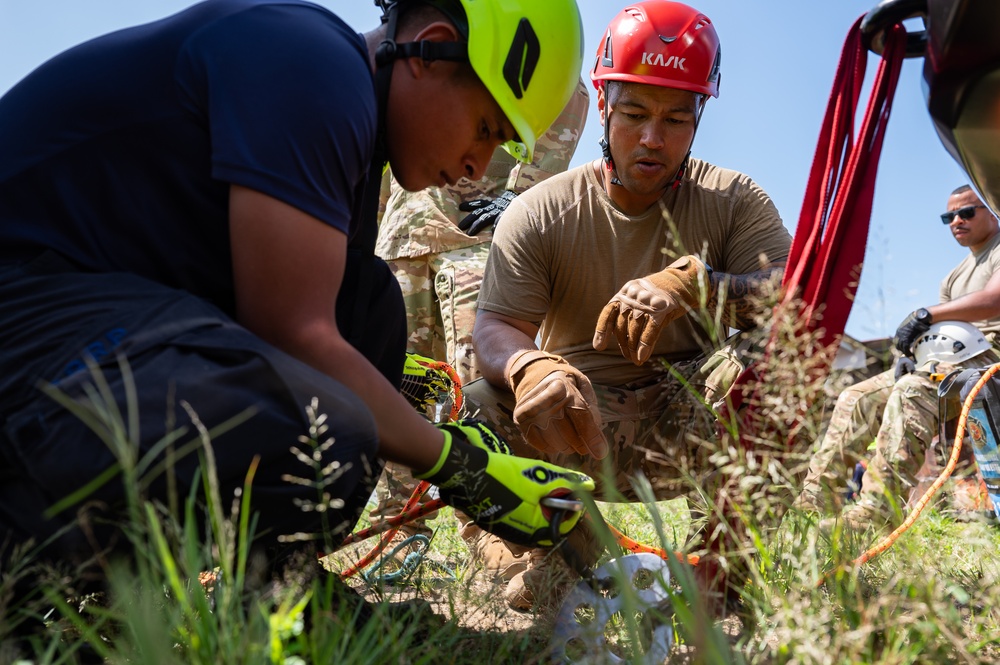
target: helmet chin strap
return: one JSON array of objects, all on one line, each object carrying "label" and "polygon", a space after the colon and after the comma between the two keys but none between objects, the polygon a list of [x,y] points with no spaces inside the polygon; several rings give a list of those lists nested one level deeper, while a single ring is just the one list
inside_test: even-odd
[{"label": "helmet chin strap", "polygon": [[607,111],[603,125],[604,132],[604,136],[599,142],[601,148],[605,168],[611,175],[610,184],[622,186],[620,179],[618,178],[610,148],[609,135],[609,127],[612,110],[609,104],[607,107]]},{"label": "helmet chin strap", "polygon": [[387,155],[385,129],[385,117],[393,63],[395,59],[396,44],[395,39],[399,12],[398,7],[395,3],[382,3],[383,15],[380,20],[386,25],[386,36],[376,49],[375,58],[375,73],[374,78],[377,106],[377,124],[375,152],[373,156],[373,166],[378,165],[379,170],[383,169],[387,163]]},{"label": "helmet chin strap", "polygon": [[[604,126],[604,137],[599,141],[606,170],[611,174],[610,184],[623,186],[617,174],[610,148],[609,128],[611,115],[613,110],[608,103]],[[682,162],[670,183],[663,188],[677,189],[680,185],[687,168],[693,144],[707,100],[706,96],[702,95],[702,100],[696,117],[694,130],[688,150]]]}]

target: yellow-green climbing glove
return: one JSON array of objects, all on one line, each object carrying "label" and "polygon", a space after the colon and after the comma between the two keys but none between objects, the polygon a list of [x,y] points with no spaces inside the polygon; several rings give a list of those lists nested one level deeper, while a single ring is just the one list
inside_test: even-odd
[{"label": "yellow-green climbing glove", "polygon": [[[425,473],[415,476],[438,486],[442,500],[468,514],[478,526],[509,541],[526,546],[553,546],[551,523],[552,512],[540,504],[545,497],[567,498],[580,492],[594,491],[594,481],[587,475],[538,460],[513,456],[505,441],[482,422],[472,419],[436,425],[444,432],[445,441],[441,456],[436,464]],[[582,512],[567,512],[559,526],[560,535],[568,534],[577,524]]]},{"label": "yellow-green climbing glove", "polygon": [[440,407],[443,411],[443,415],[447,416],[452,407],[455,384],[445,369],[440,367],[444,364],[408,351],[405,361],[400,391],[407,400],[418,412],[429,417],[432,421],[445,419],[432,417],[435,410]]}]

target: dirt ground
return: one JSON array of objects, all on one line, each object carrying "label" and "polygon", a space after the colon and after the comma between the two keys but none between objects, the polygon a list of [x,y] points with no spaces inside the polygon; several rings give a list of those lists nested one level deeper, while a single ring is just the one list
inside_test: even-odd
[{"label": "dirt ground", "polygon": [[[432,547],[415,573],[406,581],[400,580],[385,584],[373,579],[368,583],[358,575],[349,579],[350,585],[372,602],[384,601],[392,603],[419,601],[428,602],[435,614],[447,620],[454,620],[463,628],[472,631],[507,633],[523,638],[528,636],[537,643],[553,646],[551,642],[559,606],[540,609],[536,612],[522,612],[511,609],[503,597],[506,581],[492,578],[471,560],[448,560]],[[668,663],[691,663],[696,657],[688,647],[674,644]],[[723,629],[735,646],[741,627],[739,619],[732,617],[723,624]],[[374,545],[374,540],[348,549],[348,556],[361,557]],[[543,658],[531,662],[546,662]]]},{"label": "dirt ground", "polygon": [[[455,619],[464,627],[477,630],[524,631],[533,628],[536,618],[533,614],[514,611],[508,607],[503,597],[504,582],[492,580],[470,560],[447,559],[432,546],[412,575],[394,579],[399,567],[390,561],[384,562],[381,570],[387,573],[387,581],[382,581],[370,573],[367,581],[359,574],[348,579],[350,586],[361,593],[370,601],[405,602],[418,599],[430,603],[436,614],[449,619]],[[337,556],[345,556],[354,561],[366,554],[376,544],[374,539],[339,552]]]}]

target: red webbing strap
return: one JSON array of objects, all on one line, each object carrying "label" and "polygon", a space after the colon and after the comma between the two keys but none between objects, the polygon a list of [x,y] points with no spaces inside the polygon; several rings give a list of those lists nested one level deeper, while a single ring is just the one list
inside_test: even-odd
[{"label": "red webbing strap", "polygon": [[[782,300],[775,309],[775,321],[782,309],[793,306],[798,297],[805,308],[800,317],[808,332],[814,332],[823,346],[838,344],[850,313],[860,276],[868,234],[877,169],[892,101],[905,53],[906,32],[902,24],[896,25],[888,36],[858,140],[854,141],[854,120],[865,75],[868,52],[862,41],[859,17],[847,36],[819,138],[797,226],[784,273]],[[759,364],[765,365],[777,345],[777,330],[773,330],[765,350],[764,363],[754,363],[739,376],[731,392],[730,414],[739,414],[741,442],[747,446],[752,437],[755,419],[751,417],[755,400],[746,396],[758,386]],[[824,376],[829,367],[819,369]]]}]

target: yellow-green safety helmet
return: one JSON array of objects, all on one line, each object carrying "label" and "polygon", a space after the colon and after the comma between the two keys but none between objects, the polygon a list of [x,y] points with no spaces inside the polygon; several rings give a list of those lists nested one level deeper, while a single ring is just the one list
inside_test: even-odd
[{"label": "yellow-green safety helmet", "polygon": [[531,162],[535,142],[550,126],[562,111],[574,92],[582,69],[584,43],[581,17],[575,0],[375,0],[387,15],[395,7],[421,3],[430,5],[444,12],[467,38],[467,60],[503,111],[517,133],[516,140],[505,143],[504,148],[519,161]]}]

